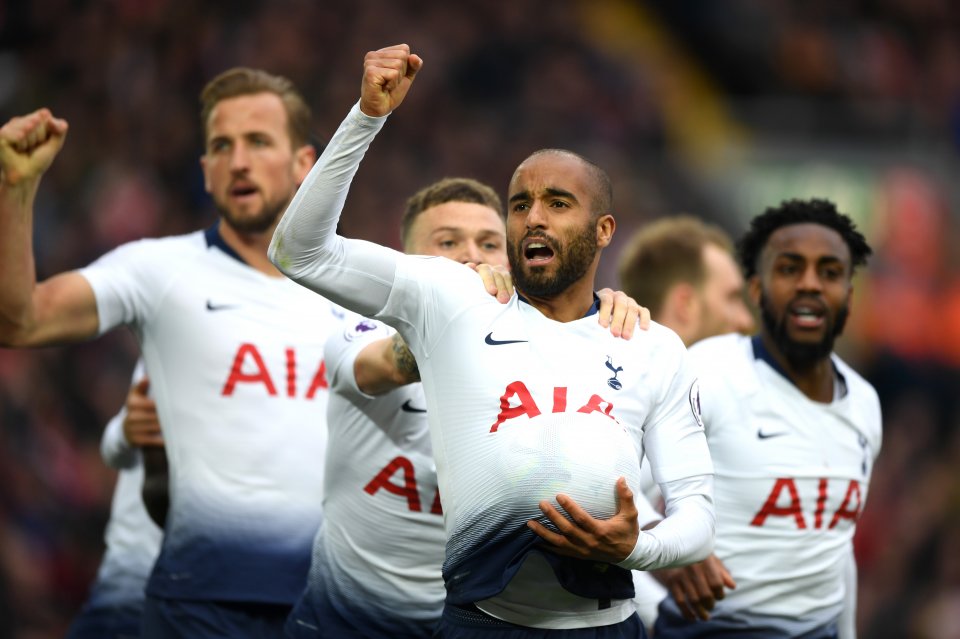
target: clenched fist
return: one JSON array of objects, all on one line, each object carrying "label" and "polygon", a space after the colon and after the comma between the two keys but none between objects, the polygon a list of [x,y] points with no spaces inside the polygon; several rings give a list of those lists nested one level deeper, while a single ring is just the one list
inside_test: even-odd
[{"label": "clenched fist", "polygon": [[39,178],[48,168],[62,146],[69,126],[65,120],[55,118],[48,109],[44,108],[27,115],[12,118],[0,130],[0,182],[11,186]]}]

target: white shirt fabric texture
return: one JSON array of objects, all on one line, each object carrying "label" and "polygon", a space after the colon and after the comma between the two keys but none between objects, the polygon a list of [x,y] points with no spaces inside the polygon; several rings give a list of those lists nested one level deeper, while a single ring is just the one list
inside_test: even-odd
[{"label": "white shirt fabric texture", "polygon": [[[810,401],[785,375],[766,352],[759,338],[728,335],[702,340],[689,349],[698,372],[702,391],[702,412],[715,469],[715,497],[718,522],[715,554],[725,565],[738,585],[716,604],[709,621],[698,624],[769,628],[771,636],[800,637],[836,625],[846,609],[841,636],[853,636],[851,627],[856,599],[852,538],[867,497],[869,481],[882,439],[880,403],[873,387],[836,355],[832,356],[837,391],[831,403]],[[661,607],[661,614],[679,615],[671,597]]]},{"label": "white shirt fabric texture", "polygon": [[[118,471],[109,519],[104,532],[105,548],[96,578],[83,611],[119,607],[142,609],[146,584],[159,550],[163,532],[149,517],[142,501],[143,466],[139,449],[128,444],[123,432],[123,423],[126,413],[125,407],[108,422],[101,439],[101,454],[106,464]],[[143,376],[142,362],[134,374],[134,382]]]},{"label": "white shirt fabric texture", "polygon": [[[330,383],[328,413],[329,435],[326,468],[324,521],[314,543],[309,588],[307,602],[312,595],[326,597],[342,619],[367,636],[429,636],[441,616],[445,592],[441,573],[445,536],[422,385],[416,382],[373,397],[357,387],[354,364],[361,351],[372,342],[389,337],[396,332],[384,324],[352,315],[328,341],[325,353]],[[328,606],[317,606],[320,615]]]},{"label": "white shirt fabric texture", "polygon": [[[702,428],[694,411],[697,386],[683,346],[676,334],[657,324],[627,341],[612,337],[591,315],[570,323],[555,322],[515,295],[505,306],[486,293],[478,277],[465,266],[443,258],[407,256],[379,245],[337,237],[335,229],[353,174],[384,118],[368,118],[355,105],[288,208],[271,243],[270,258],[290,277],[341,305],[396,327],[417,358],[423,383],[447,535],[444,575],[448,604],[474,603],[489,614],[521,625],[544,628],[578,628],[618,623],[633,614],[631,568],[650,569],[703,559],[711,551],[714,521],[711,493],[711,464]],[[646,452],[666,498],[667,518],[653,530],[640,533],[634,552],[619,566],[567,559],[543,550],[538,538],[526,526],[527,519],[543,519],[537,502],[566,492],[596,518],[615,514],[615,481],[623,475],[633,487],[639,486],[639,461]]]},{"label": "white shirt fabric texture", "polygon": [[326,426],[327,380],[322,358],[325,341],[343,317],[340,309],[282,277],[271,277],[247,265],[224,243],[217,227],[187,235],[137,241],[118,247],[81,271],[95,292],[102,333],[124,324],[138,337],[163,432],[170,471],[170,505],[161,552],[148,585],[148,595],[164,598],[294,604],[306,581],[311,544],[322,518],[323,468],[327,436]]}]

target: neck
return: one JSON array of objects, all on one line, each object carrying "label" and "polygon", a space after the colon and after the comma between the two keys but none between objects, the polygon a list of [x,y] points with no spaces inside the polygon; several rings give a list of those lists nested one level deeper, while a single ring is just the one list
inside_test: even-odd
[{"label": "neck", "polygon": [[268,229],[262,232],[247,233],[239,231],[221,218],[221,223],[219,227],[220,233],[225,243],[231,248],[251,267],[269,276],[282,277],[281,272],[268,260],[267,251],[275,229],[279,220]]},{"label": "neck", "polygon": [[590,309],[594,302],[594,294],[592,286],[592,279],[584,278],[557,295],[549,298],[531,296],[524,292],[519,291],[528,302],[545,316],[555,321],[562,322],[569,322],[583,318]]},{"label": "neck", "polygon": [[766,349],[783,370],[791,381],[811,400],[823,403],[829,403],[833,401],[834,395],[835,373],[829,355],[814,362],[808,367],[799,368],[790,363],[778,349],[772,337],[764,331],[761,338]]}]

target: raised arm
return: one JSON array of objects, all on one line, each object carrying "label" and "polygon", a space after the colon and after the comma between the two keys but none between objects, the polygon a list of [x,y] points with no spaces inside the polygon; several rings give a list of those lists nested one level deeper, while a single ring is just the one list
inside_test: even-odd
[{"label": "raised arm", "polygon": [[399,45],[368,53],[365,59],[360,101],[351,110],[300,188],[280,222],[272,240],[268,255],[273,263],[287,276],[333,301],[364,315],[373,315],[383,308],[391,290],[399,253],[364,241],[348,240],[336,235],[336,226],[352,180],[367,149],[389,113],[402,102],[422,62],[418,56],[410,54],[408,45]]},{"label": "raised arm", "polygon": [[0,274],[0,345],[16,347],[38,346],[80,340],[94,336],[99,328],[95,296],[86,279],[76,272],[65,273],[38,284],[33,251],[33,211],[40,180],[63,145],[68,128],[66,121],[56,118],[45,108],[28,115],[11,119],[0,130]]}]

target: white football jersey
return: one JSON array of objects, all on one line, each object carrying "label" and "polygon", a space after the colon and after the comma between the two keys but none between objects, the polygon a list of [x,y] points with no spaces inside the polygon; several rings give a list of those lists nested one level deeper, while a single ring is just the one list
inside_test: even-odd
[{"label": "white football jersey", "polygon": [[[111,505],[110,519],[107,524],[104,537],[106,546],[96,578],[84,610],[118,606],[139,607],[143,605],[146,584],[160,548],[162,531],[148,516],[141,497],[141,489],[144,473],[138,450],[131,450],[131,460],[128,466],[118,469],[117,480]],[[103,438],[122,436],[122,413],[114,417],[108,425]]]},{"label": "white football jersey", "polygon": [[123,244],[81,271],[96,293],[101,333],[121,324],[130,325],[140,343],[163,430],[170,469],[170,505],[162,548],[147,593],[161,597],[293,604],[303,587],[309,565],[310,547],[321,520],[326,427],[327,382],[322,357],[324,343],[343,315],[334,305],[281,277],[270,277],[248,266],[224,243],[216,226],[203,233]]},{"label": "white football jersey", "polygon": [[[881,444],[881,415],[878,397],[873,387],[834,354],[832,359],[837,378],[837,398],[828,404],[811,401],[778,369],[758,338],[730,335],[700,341],[689,349],[698,371],[702,392],[702,412],[715,469],[715,496],[718,521],[715,554],[722,560],[738,585],[714,608],[711,621],[698,623],[765,625],[792,637],[836,622],[844,601],[844,569],[852,549],[852,538],[866,499],[870,475]],[[672,598],[664,603],[675,612]]]},{"label": "white football jersey", "polygon": [[373,341],[380,340],[396,332],[384,325],[355,315],[328,341],[325,356],[331,385],[328,412],[329,436],[326,468],[324,520],[314,545],[309,587],[327,597],[342,619],[367,636],[429,636],[441,614],[445,593],[441,572],[445,537],[422,384],[410,384],[373,398],[357,388],[353,365],[360,351]]},{"label": "white football jersey", "polygon": [[[144,472],[139,449],[128,445],[123,432],[123,423],[126,413],[125,407],[107,423],[101,439],[101,455],[108,466],[117,469],[118,473],[111,505],[111,513],[104,533],[105,548],[94,584],[81,615],[104,609],[122,607],[132,610],[142,608],[145,596],[145,587],[161,544],[162,530],[149,518],[140,495]],[[137,381],[145,374],[141,361],[134,372],[133,381]]]},{"label": "white football jersey", "polygon": [[624,475],[632,487],[639,487],[639,459],[647,453],[658,483],[697,484],[689,493],[668,495],[668,517],[656,529],[642,533],[627,565],[645,569],[698,559],[711,546],[714,521],[709,491],[712,468],[702,428],[695,413],[697,387],[683,344],[675,334],[656,323],[628,341],[613,337],[592,315],[567,323],[553,321],[516,296],[505,306],[490,296],[471,269],[444,258],[407,256],[366,242],[343,240],[334,231],[355,168],[383,120],[365,117],[355,105],[286,211],[271,244],[270,259],[295,280],[354,311],[380,319],[398,330],[416,357],[423,382],[447,536],[444,570],[448,605],[475,603],[487,613],[521,625],[545,628],[589,627],[618,623],[634,613],[632,575],[619,565],[570,559],[541,551],[542,542],[526,525],[531,518],[546,522],[537,504],[565,492],[595,517],[609,517],[616,512],[615,482]]}]

